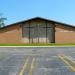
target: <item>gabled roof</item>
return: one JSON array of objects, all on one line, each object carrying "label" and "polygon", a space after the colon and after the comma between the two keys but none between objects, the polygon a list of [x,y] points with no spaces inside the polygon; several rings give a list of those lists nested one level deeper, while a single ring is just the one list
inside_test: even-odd
[{"label": "gabled roof", "polygon": [[57,24],[65,25],[66,26],[75,28],[75,26],[68,24],[56,21],[48,19],[47,19],[40,17],[36,17],[22,21],[18,22],[5,26],[1,28],[0,29],[3,29],[17,24],[21,24],[26,22],[29,21],[33,20],[38,19],[49,21],[54,23]]}]

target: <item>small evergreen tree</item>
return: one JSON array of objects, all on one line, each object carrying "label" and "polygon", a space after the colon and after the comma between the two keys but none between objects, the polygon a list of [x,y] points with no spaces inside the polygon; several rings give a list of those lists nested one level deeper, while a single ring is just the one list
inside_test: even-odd
[{"label": "small evergreen tree", "polygon": [[6,20],[8,20],[0,15],[0,28],[5,26],[4,20],[5,21]]}]

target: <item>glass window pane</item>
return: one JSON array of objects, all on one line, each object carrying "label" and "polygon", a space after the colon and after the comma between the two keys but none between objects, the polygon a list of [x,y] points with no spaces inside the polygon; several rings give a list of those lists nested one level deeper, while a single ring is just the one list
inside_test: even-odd
[{"label": "glass window pane", "polygon": [[29,27],[29,23],[26,23],[23,25],[23,29],[25,27]]},{"label": "glass window pane", "polygon": [[53,27],[53,25],[52,24],[47,22],[47,27]]}]

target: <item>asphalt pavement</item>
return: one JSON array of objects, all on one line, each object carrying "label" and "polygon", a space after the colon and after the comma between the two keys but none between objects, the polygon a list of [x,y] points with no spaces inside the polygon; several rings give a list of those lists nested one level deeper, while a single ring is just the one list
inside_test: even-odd
[{"label": "asphalt pavement", "polygon": [[75,47],[0,47],[0,75],[75,75]]}]

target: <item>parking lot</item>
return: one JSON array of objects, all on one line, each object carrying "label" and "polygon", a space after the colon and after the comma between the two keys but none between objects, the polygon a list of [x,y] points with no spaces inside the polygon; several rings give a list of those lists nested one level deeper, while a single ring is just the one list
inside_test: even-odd
[{"label": "parking lot", "polygon": [[75,47],[3,47],[5,48],[1,47],[0,48],[0,75],[75,75]]}]

